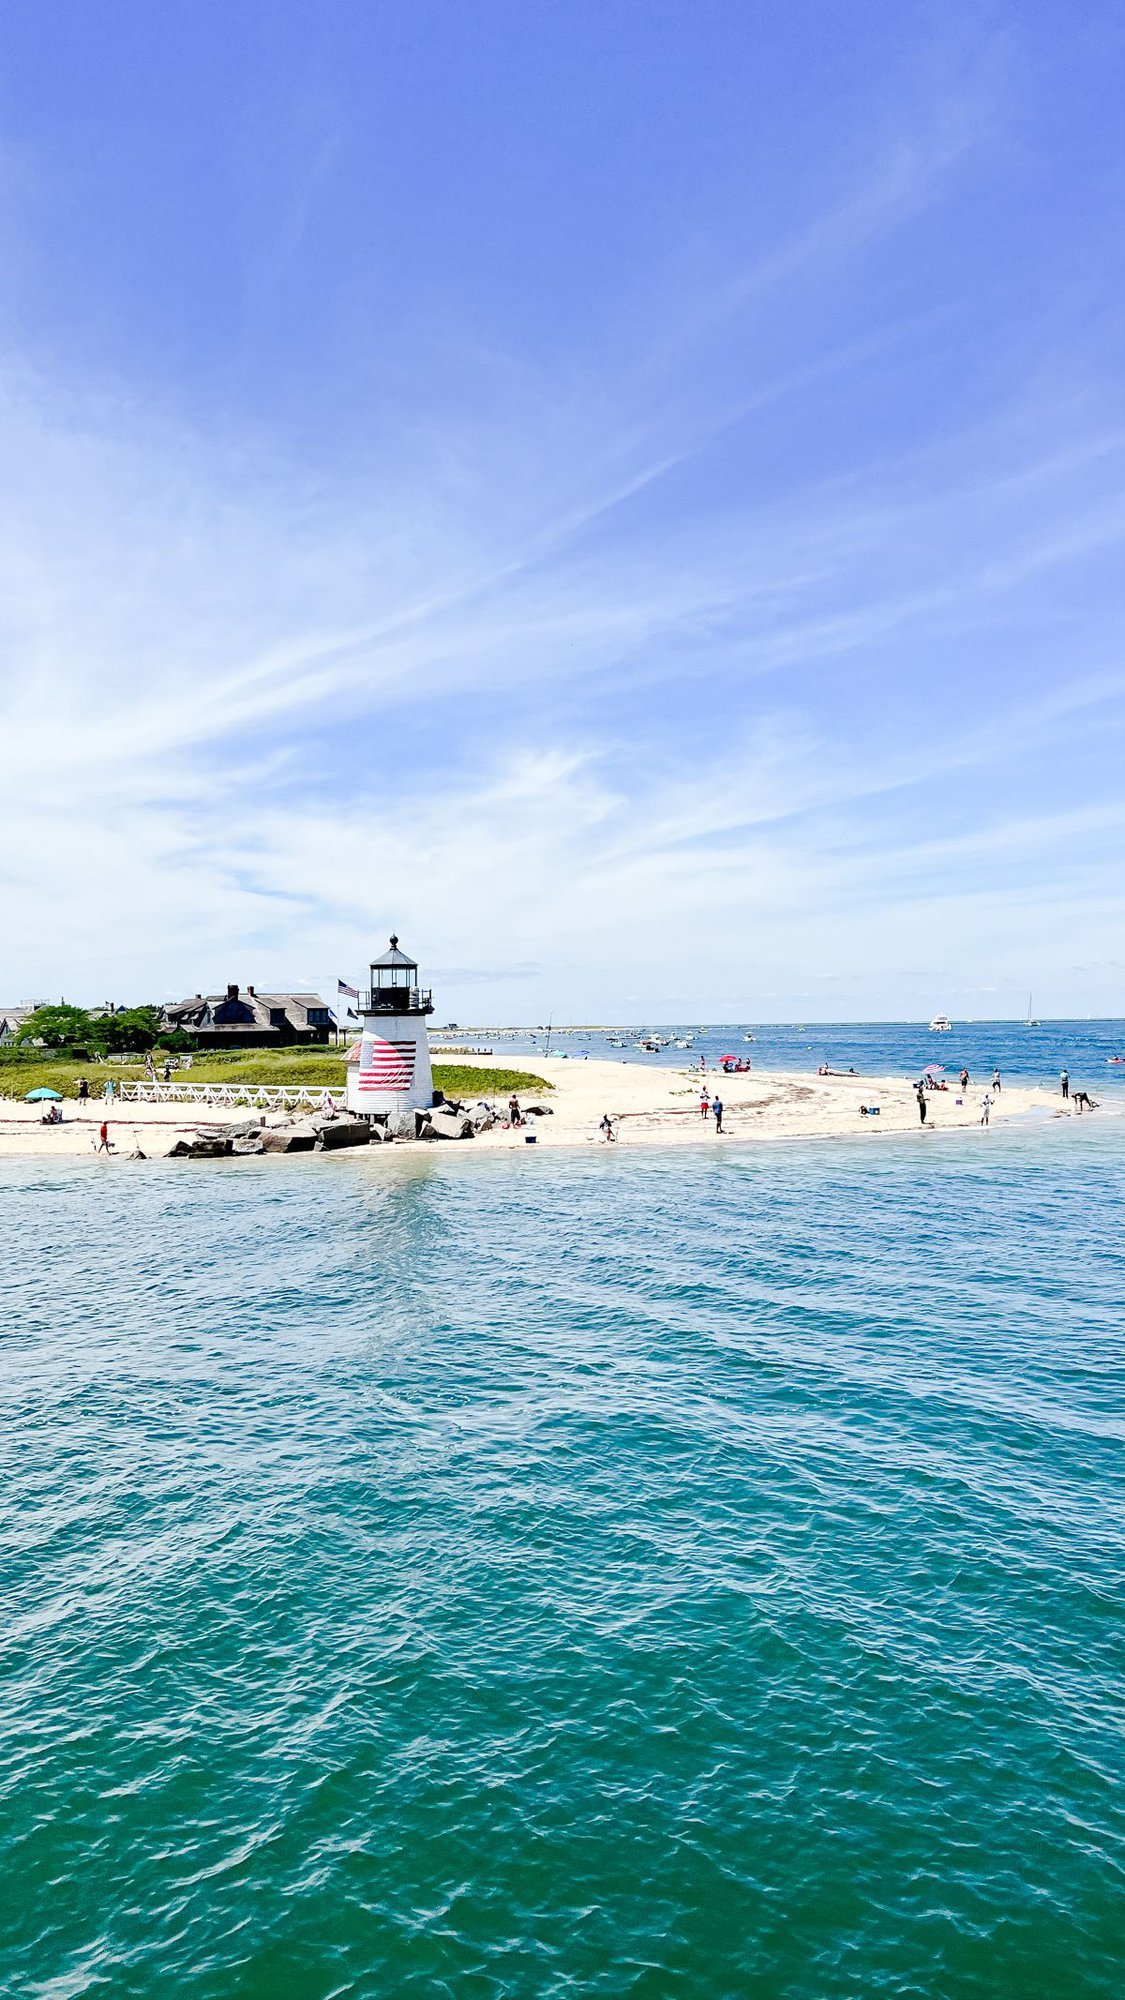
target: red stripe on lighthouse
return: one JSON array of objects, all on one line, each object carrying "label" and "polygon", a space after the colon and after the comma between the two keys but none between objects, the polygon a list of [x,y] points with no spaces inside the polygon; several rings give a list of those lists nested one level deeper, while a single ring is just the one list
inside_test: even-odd
[{"label": "red stripe on lighthouse", "polygon": [[415,1041],[390,1042],[372,1036],[370,1043],[365,1041],[361,1055],[361,1066],[357,1084],[358,1090],[395,1092],[409,1090],[413,1082],[416,1048]]}]

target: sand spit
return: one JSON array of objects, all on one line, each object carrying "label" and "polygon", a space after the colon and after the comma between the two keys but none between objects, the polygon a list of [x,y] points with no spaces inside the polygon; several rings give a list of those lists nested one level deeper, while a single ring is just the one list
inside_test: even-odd
[{"label": "sand spit", "polygon": [[[713,1119],[700,1116],[701,1083],[698,1070],[672,1070],[633,1063],[553,1058],[536,1058],[535,1070],[555,1086],[543,1099],[552,1112],[531,1124],[539,1146],[606,1145],[598,1129],[604,1114],[612,1116],[619,1146],[711,1146],[862,1134],[874,1144],[884,1135],[920,1129],[914,1082],[903,1077],[839,1076],[760,1071],[738,1076],[707,1075],[710,1090],[719,1089],[724,1106],[724,1136],[716,1135]],[[179,1141],[223,1125],[246,1125],[248,1109],[166,1104],[119,1104],[107,1115],[114,1162],[142,1153],[148,1158],[165,1157]],[[66,1100],[62,1125],[42,1126],[39,1106],[0,1100],[0,1157],[94,1157],[105,1106]],[[960,1103],[957,1089],[927,1093],[927,1129],[936,1132],[979,1126],[986,1080],[972,1082]],[[995,1097],[990,1118],[994,1127],[1035,1111],[1067,1119],[1077,1115],[1056,1094],[1042,1088],[1012,1086]],[[526,1132],[499,1126],[465,1142],[475,1149],[505,1149],[526,1145]],[[489,1058],[463,1058],[465,1066],[489,1067]],[[878,1116],[863,1115],[864,1107],[878,1106]],[[271,1113],[267,1125],[283,1122]]]}]

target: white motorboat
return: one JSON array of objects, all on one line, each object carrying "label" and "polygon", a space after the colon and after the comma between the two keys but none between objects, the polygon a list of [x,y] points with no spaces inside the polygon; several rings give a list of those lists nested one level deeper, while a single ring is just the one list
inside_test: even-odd
[{"label": "white motorboat", "polygon": [[953,1025],[949,1017],[943,1014],[938,1014],[929,1023],[930,1031],[940,1033],[951,1032]]}]

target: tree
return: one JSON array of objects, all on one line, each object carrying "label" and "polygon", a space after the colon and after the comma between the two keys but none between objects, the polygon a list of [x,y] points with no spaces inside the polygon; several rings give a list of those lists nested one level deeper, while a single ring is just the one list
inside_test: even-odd
[{"label": "tree", "polygon": [[41,1042],[49,1048],[72,1050],[86,1055],[95,1044],[92,1034],[94,1024],[85,1009],[63,1002],[38,1008],[22,1025],[15,1038],[17,1043]]},{"label": "tree", "polygon": [[96,1048],[103,1053],[144,1053],[153,1048],[160,1035],[160,1009],[146,1005],[117,1011],[91,1020],[90,1031]]},{"label": "tree", "polygon": [[110,1054],[144,1053],[152,1049],[160,1037],[161,1009],[146,1005],[95,1016],[79,1007],[62,1002],[35,1010],[16,1035],[16,1043],[41,1042],[49,1048],[80,1057]]}]

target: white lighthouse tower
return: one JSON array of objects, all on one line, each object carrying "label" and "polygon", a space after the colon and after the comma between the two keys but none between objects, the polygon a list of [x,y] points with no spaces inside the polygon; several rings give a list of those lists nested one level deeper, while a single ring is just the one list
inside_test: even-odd
[{"label": "white lighthouse tower", "polygon": [[417,963],[400,950],[397,936],[390,936],[390,949],[370,965],[370,987],[359,999],[363,1023],[358,1063],[348,1064],[347,1108],[360,1114],[404,1112],[433,1106],[433,1086],[426,1017],[434,1010],[430,991],[417,986]]}]

